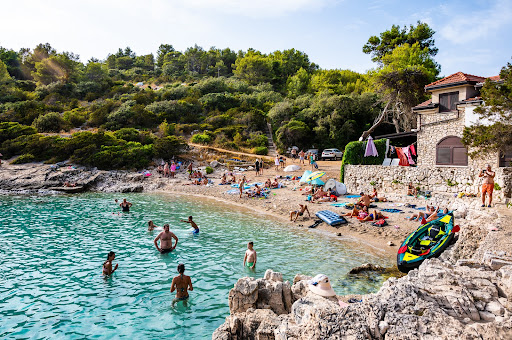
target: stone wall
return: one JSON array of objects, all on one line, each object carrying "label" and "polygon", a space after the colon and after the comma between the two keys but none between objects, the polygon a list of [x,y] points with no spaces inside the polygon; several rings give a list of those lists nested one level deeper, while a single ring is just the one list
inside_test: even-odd
[{"label": "stone wall", "polygon": [[[419,186],[423,190],[428,190],[437,193],[456,193],[463,192],[476,194],[480,192],[481,178],[478,177],[479,172],[479,168],[475,169],[470,167],[434,167],[420,166],[416,167],[365,165],[345,165],[345,184],[349,193],[357,193],[361,191],[370,192],[372,188],[371,182],[373,182],[378,190],[382,192],[393,192],[406,193],[408,183],[412,182],[415,186]],[[512,193],[512,167],[505,168],[494,168],[496,174],[495,181],[501,188],[501,190],[494,190],[493,200],[497,201],[503,201],[507,198],[510,198]]]}]

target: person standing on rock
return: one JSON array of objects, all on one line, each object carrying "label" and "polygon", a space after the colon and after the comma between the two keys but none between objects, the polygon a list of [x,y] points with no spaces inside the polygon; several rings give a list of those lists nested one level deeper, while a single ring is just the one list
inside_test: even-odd
[{"label": "person standing on rock", "polygon": [[127,201],[126,199],[123,199],[123,201],[120,205],[120,208],[121,206],[123,212],[129,212],[130,208],[132,205],[132,203]]},{"label": "person standing on rock", "polygon": [[257,257],[256,251],[253,248],[253,241],[249,242],[247,247],[248,249],[246,250],[243,262],[244,267],[246,266],[249,268],[254,270],[256,265]]},{"label": "person standing on rock", "polygon": [[[165,224],[163,227],[164,230],[160,233],[157,236],[154,240],[155,247],[156,247],[159,252],[163,254],[168,253],[174,250],[176,247],[178,243],[178,237],[173,233],[169,231],[169,224]],[[173,247],[172,242],[172,238],[176,241]],[[157,241],[160,240],[160,246],[159,248]]]},{"label": "person standing on rock", "polygon": [[492,201],[492,196],[494,188],[494,182],[495,172],[493,172],[490,165],[488,164],[486,168],[480,172],[479,177],[484,177],[482,187],[482,207],[484,207],[487,205],[485,204],[486,194],[490,195],[489,196],[489,202],[488,207],[491,207]]}]

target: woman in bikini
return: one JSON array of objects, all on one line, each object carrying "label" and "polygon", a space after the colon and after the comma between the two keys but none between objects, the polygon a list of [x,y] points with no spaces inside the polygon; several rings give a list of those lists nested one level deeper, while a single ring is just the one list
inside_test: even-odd
[{"label": "woman in bikini", "polygon": [[362,209],[359,209],[355,206],[352,212],[341,215],[344,216],[352,217],[357,216],[366,217],[367,215],[367,207],[365,206],[364,205]]},{"label": "woman in bikini", "polygon": [[108,260],[103,263],[103,274],[108,276],[114,273],[115,269],[116,271],[118,267],[118,264],[115,265],[114,269],[112,269],[112,262],[115,258],[115,254],[112,250],[111,252],[109,252],[107,259]]},{"label": "woman in bikini", "polygon": [[179,275],[173,278],[170,291],[173,292],[176,290],[176,300],[184,300],[188,299],[189,295],[187,290],[192,291],[193,287],[191,281],[191,277],[184,275],[185,268],[185,264],[179,264],[177,268]]}]

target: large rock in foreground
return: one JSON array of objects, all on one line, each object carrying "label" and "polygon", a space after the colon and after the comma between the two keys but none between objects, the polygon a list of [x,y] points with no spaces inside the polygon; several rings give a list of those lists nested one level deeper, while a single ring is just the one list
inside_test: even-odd
[{"label": "large rock in foreground", "polygon": [[[378,293],[366,296],[362,302],[341,307],[336,298],[325,298],[308,291],[306,281],[298,279],[291,288],[291,309],[288,314],[280,313],[288,310],[283,291],[274,280],[241,278],[230,294],[230,308],[235,295],[240,302],[238,311],[231,309],[231,314],[213,335],[213,339],[385,339],[512,339],[511,309],[512,305],[512,266],[506,266],[496,271],[485,265],[469,266],[452,264],[435,259],[425,262],[420,268],[399,279],[392,278],[386,281]],[[295,296],[294,291],[302,292]]]}]

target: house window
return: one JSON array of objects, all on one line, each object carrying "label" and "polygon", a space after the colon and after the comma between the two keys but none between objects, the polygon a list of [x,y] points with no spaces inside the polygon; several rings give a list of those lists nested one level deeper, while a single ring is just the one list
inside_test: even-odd
[{"label": "house window", "polygon": [[463,166],[467,166],[468,164],[467,150],[462,143],[460,138],[455,136],[449,136],[444,138],[437,144],[436,149],[436,165],[448,165]]},{"label": "house window", "polygon": [[456,105],[455,103],[459,101],[459,92],[453,92],[449,93],[444,93],[439,95],[439,112],[448,112],[456,110]]},{"label": "house window", "polygon": [[508,151],[500,153],[499,166],[502,167],[512,167],[512,150],[508,150]]}]

